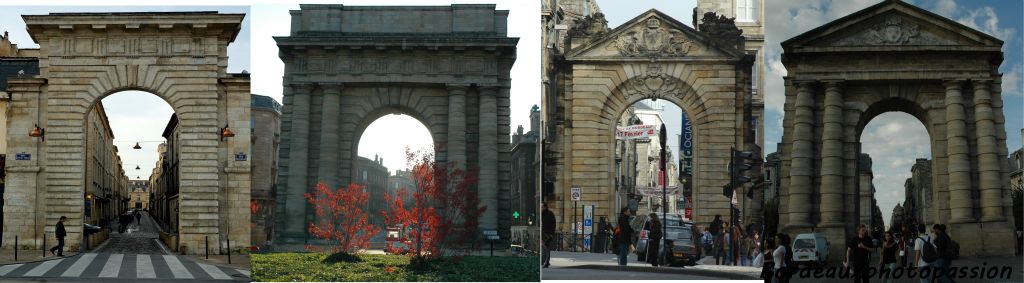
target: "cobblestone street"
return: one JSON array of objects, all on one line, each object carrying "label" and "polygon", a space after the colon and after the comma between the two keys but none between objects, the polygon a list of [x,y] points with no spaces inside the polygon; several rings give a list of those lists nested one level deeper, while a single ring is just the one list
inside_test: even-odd
[{"label": "cobblestone street", "polygon": [[105,245],[95,252],[99,253],[143,254],[164,254],[166,253],[158,242],[158,230],[155,222],[146,212],[142,212],[141,224],[137,221],[130,223],[127,229],[124,233],[112,233],[110,238]]}]

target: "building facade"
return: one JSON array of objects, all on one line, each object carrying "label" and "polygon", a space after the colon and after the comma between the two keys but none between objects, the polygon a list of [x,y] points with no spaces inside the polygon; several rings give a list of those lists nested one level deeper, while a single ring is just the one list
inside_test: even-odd
[{"label": "building facade", "polygon": [[132,209],[136,209],[149,210],[151,202],[151,190],[148,180],[130,180],[129,183],[130,196],[129,199],[129,207]]},{"label": "building facade", "polygon": [[383,159],[375,155],[373,160],[363,157],[358,157],[355,167],[355,174],[354,183],[361,185],[364,191],[369,193],[369,198],[366,209],[369,215],[369,223],[378,227],[385,227],[383,217],[380,212],[387,211],[388,205],[384,200],[384,195],[389,191],[387,186],[390,175],[389,170],[383,164]]},{"label": "building facade", "polygon": [[359,140],[366,127],[381,116],[398,113],[416,117],[430,130],[435,146],[435,161],[479,170],[477,189],[478,202],[487,208],[479,219],[478,230],[496,230],[503,241],[509,238],[511,221],[502,215],[510,215],[509,108],[511,85],[510,70],[515,60],[517,39],[508,37],[508,10],[497,10],[495,5],[456,5],[447,6],[379,6],[300,5],[300,9],[291,11],[291,33],[287,36],[275,37],[285,67],[282,124],[282,137],[277,196],[275,244],[283,249],[302,247],[310,237],[307,230],[311,210],[303,196],[320,180],[333,187],[354,182],[361,176],[356,169]]},{"label": "building facade", "polygon": [[609,27],[601,10],[593,0],[542,1],[542,107],[544,130],[542,186],[545,200],[555,213],[562,231],[570,231],[572,203],[569,189],[576,187],[583,189],[578,205],[595,205],[594,218],[605,217],[612,219],[629,200],[623,199],[625,184],[636,183],[617,180],[633,170],[617,170],[614,135],[615,128],[623,114],[638,101],[650,99],[676,104],[692,120],[694,140],[694,157],[691,182],[693,219],[700,224],[710,223],[714,215],[730,215],[730,199],[722,195],[722,186],[729,183],[726,167],[711,164],[728,164],[731,148],[760,153],[758,128],[762,104],[754,99],[751,92],[754,87],[752,70],[757,54],[746,49],[747,40],[735,19],[713,14],[698,15],[694,28],[656,10],[650,10],[615,28]]},{"label": "building facade", "polygon": [[540,163],[538,152],[540,113],[539,106],[535,105],[530,109],[530,120],[529,131],[524,132],[524,128],[521,124],[512,136],[511,163],[511,192],[513,226],[520,226],[529,225],[530,222],[537,223],[535,219],[539,216],[537,206],[540,200],[539,193],[539,185]]},{"label": "building facade", "polygon": [[253,94],[251,102],[251,119],[250,126],[252,134],[251,177],[252,189],[251,220],[253,224],[251,240],[254,246],[267,245],[274,237],[274,210],[276,206],[275,192],[278,169],[278,162],[280,143],[280,130],[282,105],[271,97]]}]

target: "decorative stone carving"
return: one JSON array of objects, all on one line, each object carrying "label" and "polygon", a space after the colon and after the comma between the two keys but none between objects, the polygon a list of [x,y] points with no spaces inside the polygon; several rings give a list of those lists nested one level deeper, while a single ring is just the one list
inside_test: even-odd
[{"label": "decorative stone carving", "polygon": [[896,15],[891,15],[886,18],[884,22],[876,25],[867,31],[870,44],[880,45],[897,44],[903,44],[907,43],[912,39],[919,36],[919,27],[917,24],[907,23],[903,23],[901,17]]},{"label": "decorative stone carving", "polygon": [[661,72],[661,67],[656,65],[652,65],[647,68],[646,73],[642,76],[635,77],[631,79],[624,84],[624,93],[628,96],[633,96],[638,95],[645,99],[655,99],[664,98],[669,95],[673,95],[678,98],[682,98],[682,90],[685,83],[679,79],[667,74]]},{"label": "decorative stone carving", "polygon": [[591,36],[603,33],[608,31],[607,22],[603,13],[597,13],[592,15],[588,15],[576,22],[572,29],[569,30],[569,37]]},{"label": "decorative stone carving", "polygon": [[699,31],[706,33],[710,36],[715,37],[736,37],[741,36],[742,32],[735,24],[735,18],[729,18],[724,15],[718,15],[713,12],[706,12],[701,20],[701,24],[698,25]]},{"label": "decorative stone carving", "polygon": [[667,28],[662,25],[660,20],[652,17],[646,20],[646,27],[636,27],[626,32],[614,41],[613,47],[617,49],[622,56],[629,57],[636,57],[685,56],[697,48],[696,44],[687,38],[680,30]]}]

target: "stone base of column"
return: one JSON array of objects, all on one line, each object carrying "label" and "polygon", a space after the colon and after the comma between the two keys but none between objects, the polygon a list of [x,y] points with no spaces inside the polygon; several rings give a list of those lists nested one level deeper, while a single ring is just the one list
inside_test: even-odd
[{"label": "stone base of column", "polygon": [[960,248],[960,257],[1014,256],[1016,238],[1013,225],[1005,221],[1003,222],[975,223],[947,224],[947,230],[951,238],[959,244]]},{"label": "stone base of column", "polygon": [[971,218],[956,218],[952,217],[947,221],[951,224],[959,224],[963,223],[964,224],[969,223],[973,223],[977,222],[975,219]]},{"label": "stone base of column", "polygon": [[1007,220],[1005,216],[999,215],[995,215],[997,216],[983,216],[980,220],[980,222],[1004,222]]},{"label": "stone base of column", "polygon": [[[829,255],[828,262],[835,263],[840,266],[845,257],[846,249],[846,244],[848,240],[848,236],[846,232],[845,224],[840,223],[836,226],[824,227],[820,226],[813,232],[822,234],[826,237],[829,247]],[[795,234],[790,236],[795,238]]]}]

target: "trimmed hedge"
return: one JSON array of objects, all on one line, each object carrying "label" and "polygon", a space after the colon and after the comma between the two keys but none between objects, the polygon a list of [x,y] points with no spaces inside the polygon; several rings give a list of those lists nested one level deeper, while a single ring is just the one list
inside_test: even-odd
[{"label": "trimmed hedge", "polygon": [[254,281],[280,282],[289,281],[471,281],[521,281],[536,282],[540,280],[539,257],[515,257],[501,256],[497,257],[471,256],[455,259],[436,260],[425,265],[410,265],[410,258],[402,255],[358,255],[354,257],[345,256],[341,261],[338,256],[324,253],[269,253],[269,254],[251,254],[252,275]]}]

